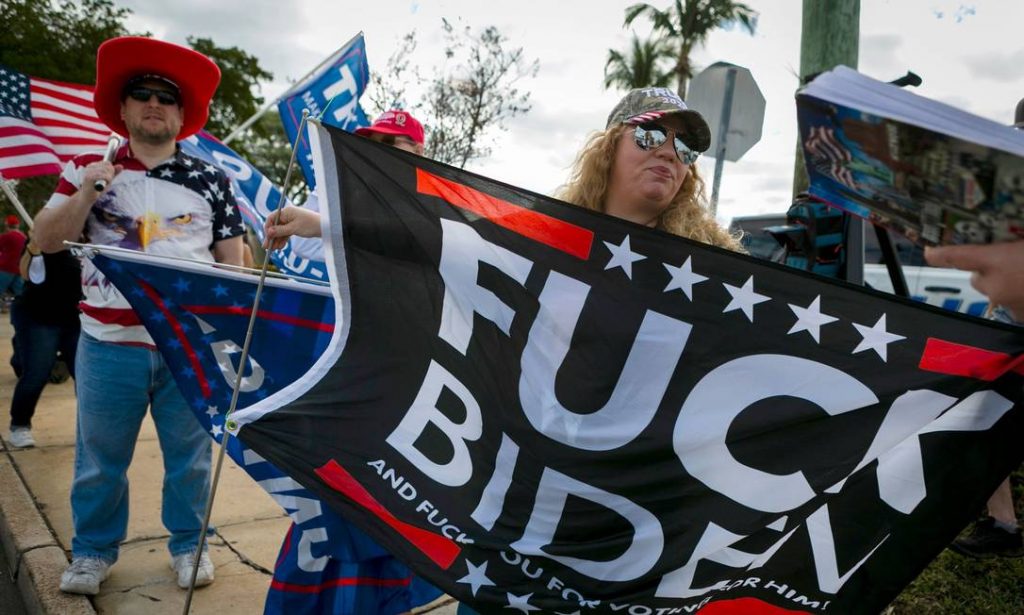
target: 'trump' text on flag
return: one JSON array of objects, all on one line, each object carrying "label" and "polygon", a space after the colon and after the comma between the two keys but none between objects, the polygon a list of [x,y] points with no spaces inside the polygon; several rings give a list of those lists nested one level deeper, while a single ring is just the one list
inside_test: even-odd
[{"label": "'trump' text on flag", "polygon": [[[278,108],[283,125],[290,142],[294,142],[302,117],[303,109],[309,109],[311,117],[321,117],[322,122],[350,132],[370,124],[359,102],[368,82],[369,72],[363,35],[360,33],[325,61],[322,68],[294,86],[279,99]],[[315,183],[308,132],[298,142],[296,160],[302,170],[308,186],[313,187]]]}]

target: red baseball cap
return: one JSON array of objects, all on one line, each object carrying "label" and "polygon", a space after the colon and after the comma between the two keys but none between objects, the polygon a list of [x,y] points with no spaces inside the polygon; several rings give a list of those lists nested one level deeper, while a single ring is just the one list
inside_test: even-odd
[{"label": "red baseball cap", "polygon": [[19,217],[12,214],[8,214],[5,221],[7,226],[16,226],[20,225],[21,221]]},{"label": "red baseball cap", "polygon": [[372,133],[406,136],[418,144],[424,144],[425,139],[423,125],[405,110],[390,110],[379,116],[371,126],[357,129],[356,134],[363,136],[367,136]]}]

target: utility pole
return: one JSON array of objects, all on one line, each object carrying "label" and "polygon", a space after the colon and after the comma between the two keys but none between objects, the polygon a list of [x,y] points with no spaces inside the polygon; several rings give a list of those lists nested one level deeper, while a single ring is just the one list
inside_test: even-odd
[{"label": "utility pole", "polygon": [[[858,64],[860,0],[803,0],[800,66],[801,85],[809,75],[829,70],[838,65],[845,65],[856,69]],[[794,196],[807,189],[808,181],[802,151],[798,144],[795,168],[793,190]]]},{"label": "utility pole", "polygon": [[[807,81],[809,76],[832,69],[838,65],[845,65],[855,69],[858,65],[860,0],[803,0],[800,69],[801,86]],[[853,284],[863,284],[864,242],[864,224],[861,219],[847,215],[845,244],[846,260],[840,277]],[[793,190],[794,196],[807,190],[809,184],[802,149],[798,141],[795,163]]]}]

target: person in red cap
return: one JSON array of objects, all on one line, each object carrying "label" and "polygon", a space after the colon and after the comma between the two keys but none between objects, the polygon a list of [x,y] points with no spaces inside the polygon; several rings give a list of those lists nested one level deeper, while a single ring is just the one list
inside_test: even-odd
[{"label": "person in red cap", "polygon": [[5,225],[6,231],[0,234],[0,311],[4,312],[8,311],[11,300],[21,292],[23,281],[19,272],[19,263],[21,254],[27,241],[27,237],[20,229],[20,219],[15,215],[6,215]]},{"label": "person in red cap", "polygon": [[[382,114],[368,127],[356,129],[355,134],[422,156],[424,152],[425,142],[425,133],[422,124],[405,110],[391,110]],[[321,219],[315,195],[311,195],[303,207],[287,206],[281,210],[279,214],[269,216],[264,228],[268,249],[281,249],[291,236],[302,238],[321,238]],[[303,242],[294,246],[298,255],[307,258],[322,259],[321,246],[318,241]]]},{"label": "person in red cap", "polygon": [[[148,38],[122,37],[105,41],[98,49],[94,106],[99,118],[115,132],[129,139],[107,160],[99,154],[79,155],[65,167],[53,196],[36,218],[35,241],[46,254],[63,250],[63,242],[84,238],[92,243],[163,255],[241,265],[243,225],[227,177],[215,167],[183,153],[176,143],[203,128],[211,99],[220,79],[220,70],[209,58],[188,48]],[[75,468],[71,494],[74,529],[71,564],[61,577],[61,590],[94,596],[117,559],[128,521],[128,469],[143,418],[149,409],[156,427],[165,466],[162,519],[168,531],[171,562],[180,587],[189,587],[194,559],[199,556],[198,587],[213,582],[214,568],[206,552],[196,553],[210,487],[210,441],[178,389],[166,363],[127,301],[87,258],[82,269],[81,333],[76,358],[76,392],[78,400]]]},{"label": "person in red cap", "polygon": [[357,129],[355,133],[379,142],[420,155],[424,154],[424,130],[422,124],[406,111],[398,110],[392,110],[384,113],[375,120],[371,126]]}]

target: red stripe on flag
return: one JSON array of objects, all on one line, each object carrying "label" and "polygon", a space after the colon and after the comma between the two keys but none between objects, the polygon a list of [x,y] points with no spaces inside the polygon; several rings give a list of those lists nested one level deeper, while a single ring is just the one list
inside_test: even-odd
[{"label": "red stripe on flag", "polygon": [[204,398],[210,398],[211,391],[198,357],[194,349],[179,322],[166,306],[161,297],[152,286],[141,280],[136,280],[139,285],[164,316],[174,332],[184,351],[194,372]]},{"label": "red stripe on flag", "polygon": [[45,138],[48,138],[44,132],[33,124],[29,124],[20,120],[14,120],[18,123],[12,124],[0,125],[0,137],[22,136],[27,135]]},{"label": "red stripe on flag", "polygon": [[60,173],[62,168],[60,164],[51,163],[14,167],[5,167],[0,157],[0,169],[4,178],[9,179],[19,179],[49,174],[56,174]]},{"label": "red stripe on flag", "polygon": [[[41,85],[33,78],[30,87],[30,92],[33,98],[44,96],[54,99],[58,103],[78,106],[84,108],[83,112],[91,117],[95,120],[97,117],[93,108],[93,102],[91,92],[88,99],[53,88],[46,87]],[[77,90],[81,92],[87,92],[87,90]]]},{"label": "red stripe on flag", "polygon": [[1011,371],[1024,375],[1024,355],[1013,356],[1005,353],[992,351],[929,337],[918,367],[923,370],[950,375],[968,377],[986,381],[992,381]]},{"label": "red stripe on flag", "polygon": [[15,156],[40,153],[48,153],[57,156],[57,155],[53,148],[46,145],[36,143],[34,144],[15,145],[6,147],[1,150],[3,155],[11,157]]},{"label": "red stripe on flag", "polygon": [[274,579],[271,584],[272,589],[285,592],[315,594],[331,588],[341,587],[362,586],[387,587],[407,587],[411,585],[411,577],[399,579],[384,579],[365,577],[345,577],[330,580],[326,582],[314,585],[306,585],[280,582]]},{"label": "red stripe on flag", "polygon": [[136,326],[142,324],[136,313],[131,308],[98,308],[88,304],[83,301],[79,303],[79,308],[82,313],[104,324],[114,324],[122,326]]},{"label": "red stripe on flag", "polygon": [[[60,114],[65,117],[91,123],[102,123],[94,113],[84,113],[76,108],[70,108],[43,101],[33,100],[31,106],[34,114],[38,110],[45,110]],[[72,125],[82,127],[81,122]],[[83,127],[86,130],[95,130],[88,127]],[[53,94],[47,92],[48,96]]]},{"label": "red stripe on flag", "polygon": [[446,537],[399,520],[379,503],[352,475],[335,461],[331,460],[314,471],[324,482],[383,521],[443,569],[448,569],[459,555],[461,548],[452,540]]},{"label": "red stripe on flag", "polygon": [[[48,135],[47,137],[54,145],[75,146],[81,146],[85,152],[95,151],[96,147],[100,142],[94,138],[86,137],[78,137],[54,135]],[[109,134],[102,139],[102,145],[105,146],[108,140]]]},{"label": "red stripe on flag", "polygon": [[701,615],[807,615],[808,611],[801,611],[782,608],[752,597],[745,597],[736,599],[715,601],[696,611]]},{"label": "red stripe on flag", "polygon": [[[327,333],[333,333],[334,329],[333,324],[301,318],[264,310],[258,310],[258,318],[321,331]],[[229,314],[249,317],[251,313],[251,307],[233,306],[187,305],[182,307],[191,312],[199,314]]]},{"label": "red stripe on flag", "polygon": [[64,82],[36,77],[30,77],[30,85],[40,89],[46,89],[44,84],[49,84],[56,87],[69,89],[81,92],[89,97],[83,100],[87,103],[92,100],[92,94],[93,90],[92,86],[87,85]]},{"label": "red stripe on flag", "polygon": [[504,228],[584,260],[589,258],[594,236],[592,231],[527,208],[502,200],[469,187],[434,175],[417,168],[417,191],[422,194],[438,197],[451,204],[475,213]]}]

